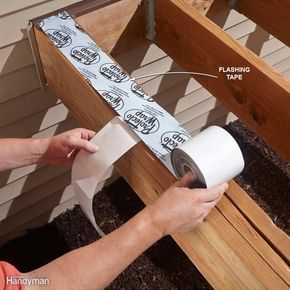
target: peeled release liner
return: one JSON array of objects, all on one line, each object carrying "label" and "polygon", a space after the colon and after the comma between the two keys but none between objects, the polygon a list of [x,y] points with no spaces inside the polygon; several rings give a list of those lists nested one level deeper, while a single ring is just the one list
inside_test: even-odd
[{"label": "peeled release liner", "polygon": [[172,173],[179,177],[189,170],[193,172],[202,186],[211,187],[229,180],[239,174],[245,165],[242,154],[235,140],[223,129],[216,126],[210,127],[191,139],[189,133],[165,110],[143,91],[141,87],[104,51],[90,38],[67,12],[64,11],[39,21],[38,25],[71,64],[98,93],[116,112],[121,117],[115,117],[92,138],[91,142],[95,143],[100,149],[94,154],[82,151],[76,156],[72,170],[72,184],[77,198],[83,210],[100,235],[104,234],[96,223],[92,207],[94,194],[100,190],[114,163],[133,146],[142,140],[167,168]]},{"label": "peeled release liner", "polygon": [[96,223],[92,207],[94,194],[100,190],[101,190],[104,177],[111,168],[114,162],[116,162],[119,158],[140,141],[140,139],[120,117],[115,117],[94,136],[90,141],[98,146],[98,151],[94,154],[82,150],[78,153],[74,161],[72,169],[72,184],[75,191],[75,194],[84,212],[101,236],[103,236],[103,233]]}]

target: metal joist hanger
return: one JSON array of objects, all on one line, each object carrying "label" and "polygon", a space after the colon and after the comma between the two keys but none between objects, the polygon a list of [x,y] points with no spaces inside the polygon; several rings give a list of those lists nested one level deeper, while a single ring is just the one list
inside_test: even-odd
[{"label": "metal joist hanger", "polygon": [[155,26],[155,0],[145,0],[145,8],[146,26],[146,38],[149,40],[153,41],[155,37],[156,33]]}]

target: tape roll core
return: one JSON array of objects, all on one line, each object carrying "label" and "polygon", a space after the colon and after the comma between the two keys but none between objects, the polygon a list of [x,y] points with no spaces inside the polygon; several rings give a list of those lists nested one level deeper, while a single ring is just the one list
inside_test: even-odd
[{"label": "tape roll core", "polygon": [[206,182],[202,173],[192,158],[185,152],[181,149],[179,148],[175,148],[171,153],[171,161],[175,172],[177,177],[180,178],[185,175],[188,171],[191,171],[194,176],[194,182],[193,187],[206,187]]}]

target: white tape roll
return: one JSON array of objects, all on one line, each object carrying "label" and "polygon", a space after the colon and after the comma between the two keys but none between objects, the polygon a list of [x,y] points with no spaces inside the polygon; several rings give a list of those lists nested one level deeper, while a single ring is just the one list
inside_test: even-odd
[{"label": "white tape roll", "polygon": [[244,160],[240,149],[234,138],[225,130],[217,126],[211,126],[178,147],[171,152],[171,161],[177,177],[181,177],[190,169],[195,175],[199,184],[200,183],[206,187],[212,187],[229,180],[241,173],[244,167]]}]

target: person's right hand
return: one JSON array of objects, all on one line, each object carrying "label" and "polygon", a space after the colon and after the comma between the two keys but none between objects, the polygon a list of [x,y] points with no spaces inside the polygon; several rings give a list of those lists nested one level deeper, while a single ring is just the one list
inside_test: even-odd
[{"label": "person's right hand", "polygon": [[223,194],[228,187],[227,183],[222,184],[213,188],[205,189],[191,189],[187,188],[195,181],[193,175],[189,172],[164,192],[152,205],[148,206],[149,211],[153,222],[161,232],[162,236],[176,232],[185,232],[191,230],[203,222],[204,218],[209,214],[212,209],[218,202],[222,198]]}]

